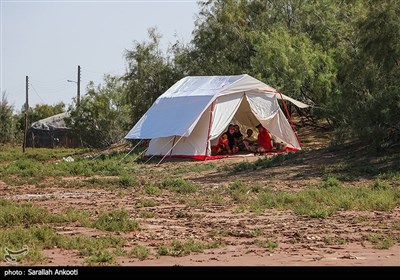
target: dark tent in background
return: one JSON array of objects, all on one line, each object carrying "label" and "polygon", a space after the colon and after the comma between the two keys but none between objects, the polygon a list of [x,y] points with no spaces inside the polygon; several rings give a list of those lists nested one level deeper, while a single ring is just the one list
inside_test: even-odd
[{"label": "dark tent in background", "polygon": [[68,111],[64,113],[59,114],[34,122],[28,130],[27,137],[27,147],[42,148],[48,148],[61,147],[74,148],[78,146],[78,139],[73,135],[71,130],[66,127],[64,118],[69,117]]}]

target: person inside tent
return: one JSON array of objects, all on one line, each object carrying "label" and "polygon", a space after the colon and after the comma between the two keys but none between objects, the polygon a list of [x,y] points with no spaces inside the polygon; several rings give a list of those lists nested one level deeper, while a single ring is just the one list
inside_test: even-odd
[{"label": "person inside tent", "polygon": [[246,148],[244,149],[248,150],[247,147],[248,146],[255,146],[257,143],[257,138],[254,136],[253,131],[253,130],[249,128],[246,132],[246,136],[243,140],[243,144],[244,144]]},{"label": "person inside tent", "polygon": [[213,149],[214,154],[219,155],[228,154],[232,153],[231,152],[229,145],[228,137],[227,133],[223,133],[219,138],[218,143]]},{"label": "person inside tent", "polygon": [[268,152],[266,151],[271,151],[273,147],[272,146],[271,139],[270,135],[268,131],[265,127],[263,127],[261,123],[256,126],[259,132],[257,142],[258,146],[257,151],[261,153]]},{"label": "person inside tent", "polygon": [[243,135],[240,131],[240,128],[238,124],[234,125],[235,132],[234,133],[235,147],[236,145],[239,149],[240,150],[244,150],[245,148],[245,146],[243,142]]},{"label": "person inside tent", "polygon": [[272,150],[273,146],[272,148],[271,138],[267,129],[260,124],[259,123],[256,127],[259,131],[257,139],[257,145],[255,146],[251,146],[246,143],[246,149],[249,151],[256,153],[264,153]]},{"label": "person inside tent", "polygon": [[230,150],[229,153],[232,154],[236,154],[239,150],[238,146],[236,145],[235,136],[235,128],[233,124],[230,124],[226,133],[227,133],[229,145]]}]

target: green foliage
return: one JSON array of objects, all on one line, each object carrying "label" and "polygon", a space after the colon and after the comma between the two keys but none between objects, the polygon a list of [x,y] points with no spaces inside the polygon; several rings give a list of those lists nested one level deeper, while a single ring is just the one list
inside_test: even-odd
[{"label": "green foliage", "polygon": [[352,53],[350,58],[344,68],[339,82],[343,93],[333,101],[332,107],[336,109],[333,117],[336,121],[337,127],[342,130],[347,129],[348,133],[370,143],[375,146],[386,148],[395,144],[400,138],[400,87],[398,82],[399,78],[400,44],[398,39],[400,35],[400,23],[397,18],[400,11],[400,2],[387,0],[378,2],[370,1],[365,1],[366,15],[355,20],[357,41],[356,42],[356,52]]},{"label": "green foliage", "polygon": [[125,87],[121,79],[117,77],[107,76],[104,79],[104,85],[98,85],[96,88],[92,83],[88,87],[87,94],[81,100],[79,107],[69,107],[70,117],[66,119],[67,125],[73,130],[75,134],[79,136],[86,145],[93,147],[106,147],[121,140],[131,126],[130,113],[130,108],[125,99],[126,92]]},{"label": "green foliage", "polygon": [[350,242],[348,241],[350,240],[346,240],[348,239],[332,236],[327,236],[325,237],[324,238],[324,242],[328,245],[342,245]]},{"label": "green foliage", "polygon": [[[36,263],[45,260],[44,256],[41,252],[42,249],[51,249],[55,247],[63,249],[72,249],[79,250],[80,255],[87,256],[93,255],[97,252],[102,251],[107,248],[115,246],[121,246],[125,244],[126,240],[120,237],[113,237],[109,236],[95,237],[83,235],[70,236],[58,234],[55,230],[47,226],[32,226],[28,228],[18,226],[13,228],[0,229],[0,243],[1,245],[13,250],[19,250],[25,247],[29,248],[28,254],[21,259],[22,262],[27,262]],[[3,260],[3,250],[1,250],[0,256]]]},{"label": "green foliage", "polygon": [[126,90],[124,96],[131,109],[130,114],[130,124],[137,122],[158,97],[178,80],[183,76],[176,73],[174,68],[169,58],[163,56],[159,46],[161,37],[155,28],[148,29],[149,42],[140,43],[135,41],[132,50],[125,51],[125,56],[127,63],[127,71],[123,78],[124,83]]},{"label": "green foliage", "polygon": [[253,64],[254,76],[279,89],[284,92],[290,93],[291,96],[300,99],[307,95],[314,102],[318,104],[325,103],[332,90],[337,69],[335,69],[334,62],[331,56],[317,44],[311,41],[307,34],[303,33],[294,34],[285,27],[278,27],[271,30],[261,32],[255,36],[254,43],[257,53],[252,60]]},{"label": "green foliage", "polygon": [[296,193],[281,191],[277,191],[265,190],[259,194],[255,200],[249,201],[250,209],[259,213],[267,208],[286,209],[290,209],[299,215],[303,215],[315,218],[324,218],[329,216],[338,210],[365,210],[390,211],[400,204],[400,192],[398,188],[379,189],[375,189],[368,187],[342,187],[334,182],[333,186],[320,188],[312,188],[300,191]]},{"label": "green foliage", "polygon": [[260,247],[264,248],[271,253],[273,253],[278,246],[279,246],[279,242],[270,240],[264,240],[256,239],[255,241],[254,239],[254,244]]},{"label": "green foliage", "polygon": [[28,123],[31,124],[39,120],[44,119],[57,114],[63,113],[65,110],[65,103],[61,102],[54,105],[42,104],[36,104],[34,108],[29,108],[28,115],[28,119],[29,117]]},{"label": "green foliage", "polygon": [[80,225],[84,227],[90,227],[91,224],[90,219],[90,213],[84,210],[76,209],[72,208],[68,208],[65,212],[65,216],[64,216],[66,221],[74,222],[75,221],[79,221]]},{"label": "green foliage", "polygon": [[117,210],[106,212],[101,214],[98,219],[94,223],[94,227],[101,230],[110,231],[121,231],[125,232],[137,230],[139,227],[139,223],[136,221],[130,219],[127,211],[123,209]]},{"label": "green foliage", "polygon": [[233,199],[238,202],[243,202],[247,200],[248,198],[248,194],[249,194],[251,190],[248,188],[246,186],[241,180],[235,180],[234,182],[229,185],[229,192]]},{"label": "green foliage", "polygon": [[148,248],[144,246],[140,245],[135,245],[131,250],[129,253],[129,256],[137,258],[141,260],[143,260],[147,258],[150,252]]},{"label": "green foliage", "polygon": [[177,240],[173,240],[171,244],[166,246],[159,246],[158,249],[158,254],[162,256],[165,255],[179,257],[183,256],[188,255],[193,252],[202,252],[205,248],[206,250],[206,245],[200,242],[191,239],[185,242],[184,242]]},{"label": "green foliage", "polygon": [[118,183],[121,187],[126,187],[124,188],[131,187],[138,185],[137,179],[131,176],[123,176],[119,178]]},{"label": "green foliage", "polygon": [[374,244],[374,248],[379,249],[388,249],[394,245],[394,241],[393,241],[392,237],[379,234],[373,234],[368,236],[367,237],[368,241],[369,241]]},{"label": "green foliage", "polygon": [[184,179],[180,178],[166,178],[162,183],[162,187],[166,188],[170,188],[175,192],[184,194],[193,193],[197,191],[197,186],[193,183]]},{"label": "green foliage", "polygon": [[152,199],[147,199],[141,198],[137,204],[134,206],[138,208],[147,207],[153,207],[158,205],[158,202],[156,200]]},{"label": "green foliage", "polygon": [[235,172],[239,172],[249,170],[255,170],[257,168],[256,164],[251,163],[247,161],[244,161],[240,163],[234,165],[233,169]]},{"label": "green foliage", "polygon": [[377,178],[372,186],[372,189],[375,190],[387,190],[391,188],[389,184],[383,181],[379,178]]},{"label": "green foliage", "polygon": [[341,184],[339,180],[330,174],[327,174],[324,179],[324,180],[321,185],[322,188],[326,188],[339,187]]},{"label": "green foliage", "polygon": [[250,163],[246,161],[239,163],[234,165],[233,169],[236,173],[237,172],[248,170],[255,170],[259,168],[268,168],[274,166],[281,165],[288,160],[295,158],[300,154],[302,153],[301,151],[294,153],[291,152],[286,154],[279,154],[272,157],[266,157],[257,159],[257,161]]},{"label": "green foliage", "polygon": [[0,227],[9,227],[19,225],[31,225],[39,223],[44,223],[50,221],[50,214],[46,211],[40,208],[36,207],[29,203],[18,203],[8,200],[0,199],[0,207],[2,210],[0,213]]},{"label": "green foliage", "polygon": [[9,105],[8,101],[6,97],[6,92],[2,92],[1,98],[0,101],[0,144],[2,144],[10,142],[14,140],[16,129],[13,116],[13,106]]},{"label": "green foliage", "polygon": [[101,250],[103,251],[98,251],[93,255],[90,256],[85,259],[85,262],[90,265],[92,265],[96,263],[100,263],[102,264],[107,263],[112,264],[114,261],[114,256],[110,251],[106,250]]},{"label": "green foliage", "polygon": [[150,184],[144,188],[146,189],[145,190],[146,194],[152,195],[156,195],[156,194],[160,193],[160,189],[156,186],[152,184]]},{"label": "green foliage", "polygon": [[207,164],[201,163],[203,164],[198,164],[190,166],[186,166],[178,167],[175,171],[174,173],[177,174],[192,172],[199,172],[211,170],[215,168],[217,166],[213,163],[205,163]]}]

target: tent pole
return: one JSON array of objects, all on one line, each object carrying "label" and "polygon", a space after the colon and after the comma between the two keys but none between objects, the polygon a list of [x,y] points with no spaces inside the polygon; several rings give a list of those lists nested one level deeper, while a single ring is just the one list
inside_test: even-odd
[{"label": "tent pole", "polygon": [[172,147],[170,151],[170,155],[169,155],[171,159],[173,148],[175,145],[176,136],[174,136],[174,141],[173,139]]},{"label": "tent pole", "polygon": [[[171,151],[172,153],[172,150],[178,143],[183,137],[182,135],[170,149],[170,151],[169,151],[164,155],[162,159],[158,162],[156,166],[158,166],[164,159],[168,154],[170,152]],[[174,140],[175,142],[175,139]]]},{"label": "tent pole", "polygon": [[139,154],[136,158],[134,158],[132,162],[134,162],[148,150],[148,148],[147,148]]},{"label": "tent pole", "polygon": [[140,139],[140,140],[126,155],[119,161],[121,162],[136,148],[143,140],[144,139]]},{"label": "tent pole", "polygon": [[207,152],[209,147],[210,141],[210,136],[212,120],[213,114],[215,104],[215,100],[211,105],[210,115],[209,122],[207,137],[207,142],[204,158],[205,161],[207,157]]},{"label": "tent pole", "polygon": [[[104,152],[105,152],[112,148],[112,147],[110,144],[107,149],[103,149],[100,154],[99,154],[90,160],[94,160],[100,156],[104,154]],[[122,139],[118,141],[118,142],[124,139],[123,137]]]},{"label": "tent pole", "polygon": [[289,120],[296,137],[301,148],[302,148],[302,145],[298,136],[298,134],[295,126],[292,120],[289,112],[285,102],[283,98],[282,94],[278,89],[277,91],[280,95],[283,105],[287,114],[287,116]]},{"label": "tent pole", "polygon": [[[161,149],[162,149],[168,144],[171,142],[172,138],[168,141],[168,142],[161,147]],[[145,164],[151,160],[155,155],[152,155],[145,163]],[[169,152],[169,151],[165,154],[167,155]],[[160,155],[161,157],[161,154]]]}]

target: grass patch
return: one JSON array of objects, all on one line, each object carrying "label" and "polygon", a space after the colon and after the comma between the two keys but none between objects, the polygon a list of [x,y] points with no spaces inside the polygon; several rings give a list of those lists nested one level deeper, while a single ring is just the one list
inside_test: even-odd
[{"label": "grass patch", "polygon": [[256,161],[254,163],[244,162],[239,163],[234,165],[233,167],[233,171],[235,172],[239,172],[249,170],[255,170],[261,168],[267,168],[284,164],[287,161],[297,157],[304,152],[300,151],[299,151],[295,153],[279,154],[277,155],[272,157],[268,157],[260,158]]},{"label": "grass patch", "polygon": [[66,221],[72,222],[79,221],[80,225],[84,227],[89,227],[91,226],[90,215],[91,215],[89,212],[82,210],[72,208],[68,208],[65,212],[65,217]]},{"label": "grass patch", "polygon": [[187,241],[174,240],[168,245],[163,245],[158,247],[157,250],[158,255],[163,256],[167,255],[176,257],[180,257],[188,255],[194,252],[202,252],[206,249],[213,249],[218,248],[225,245],[222,240],[216,240],[209,243],[205,243],[191,239]]},{"label": "grass patch", "polygon": [[191,240],[184,242],[177,240],[173,240],[169,246],[162,246],[158,247],[158,254],[162,256],[166,255],[178,257],[188,255],[193,252],[203,252],[203,250],[207,247],[201,242],[199,242],[191,239]]},{"label": "grass patch", "polygon": [[332,175],[328,173],[329,174],[326,174],[323,181],[320,186],[323,188],[328,188],[337,187],[341,186],[341,182],[336,178]]},{"label": "grass patch", "polygon": [[113,254],[107,250],[101,250],[103,251],[99,251],[92,255],[86,258],[85,261],[88,265],[99,264],[113,264],[115,260],[115,258]]},{"label": "grass patch", "polygon": [[275,250],[279,245],[280,244],[276,241],[268,240],[262,240],[256,239],[255,241],[254,239],[254,244],[260,247],[265,248],[268,252],[273,253]]},{"label": "grass patch", "polygon": [[266,190],[262,191],[256,198],[250,202],[250,209],[255,212],[261,213],[266,209],[292,210],[298,215],[302,215],[317,218],[324,218],[339,210],[359,210],[388,211],[393,210],[396,206],[400,205],[400,191],[398,188],[378,189],[371,187],[345,187],[337,186],[335,182],[333,186],[320,188],[312,188],[299,191],[295,193],[291,192]]},{"label": "grass patch", "polygon": [[386,236],[379,234],[375,234],[367,236],[367,240],[374,244],[373,248],[378,249],[388,249],[394,245],[394,241],[390,236]]},{"label": "grass patch", "polygon": [[64,215],[57,214],[53,214],[49,213],[46,209],[39,208],[30,203],[26,203],[22,202],[21,203],[12,201],[13,200],[0,199],[0,227],[8,227],[20,225],[30,226],[36,224],[53,223],[64,222],[69,220],[72,221],[72,217],[67,217]]},{"label": "grass patch", "polygon": [[247,161],[243,161],[233,166],[233,170],[236,172],[239,172],[249,170],[255,170],[257,169],[257,165],[255,163],[251,163]]},{"label": "grass patch", "polygon": [[158,214],[154,212],[148,211],[142,211],[139,213],[140,217],[145,218],[153,218],[158,217]]},{"label": "grass patch", "polygon": [[151,195],[156,195],[160,193],[161,192],[159,188],[156,186],[152,184],[145,186],[145,193]]},{"label": "grass patch", "polygon": [[[110,247],[121,246],[127,241],[120,237],[107,236],[99,237],[93,237],[84,235],[70,236],[58,234],[55,230],[47,226],[33,226],[29,228],[23,228],[18,226],[10,229],[0,229],[0,244],[3,246],[15,251],[27,247],[28,249],[28,254],[20,258],[20,261],[27,262],[36,263],[44,261],[45,257],[41,252],[41,250],[46,249],[58,248],[63,249],[74,249],[79,250],[79,254],[83,256],[90,256],[101,250],[103,250]],[[4,250],[1,250],[1,256],[4,260]]]},{"label": "grass patch", "polygon": [[180,178],[166,178],[162,183],[162,187],[172,189],[173,191],[178,193],[185,194],[193,193],[197,191],[197,187],[193,182]]},{"label": "grass patch", "polygon": [[229,185],[228,191],[231,196],[235,201],[240,202],[245,202],[248,198],[248,196],[251,191],[251,189],[247,187],[246,186],[241,180],[237,179]]},{"label": "grass patch", "polygon": [[202,172],[212,170],[216,168],[216,167],[215,163],[209,162],[210,163],[202,164],[197,164],[190,166],[185,166],[177,168],[174,172],[174,174],[179,174],[193,172]]},{"label": "grass patch", "polygon": [[323,240],[325,244],[330,245],[341,245],[349,243],[347,239],[333,236],[325,236]]},{"label": "grass patch", "polygon": [[139,185],[139,183],[135,177],[124,175],[125,176],[121,176],[118,180],[118,185],[121,187],[127,188],[132,187]]},{"label": "grass patch", "polygon": [[154,207],[160,204],[155,200],[153,199],[149,199],[141,198],[135,205],[136,208],[150,207]]},{"label": "grass patch", "polygon": [[374,190],[387,190],[391,188],[391,186],[387,183],[383,181],[378,177],[372,185],[371,188]]},{"label": "grass patch", "polygon": [[140,245],[135,245],[128,254],[131,257],[138,258],[139,260],[143,260],[147,258],[148,258],[150,251],[147,247]]},{"label": "grass patch", "polygon": [[100,216],[93,224],[95,228],[102,230],[109,231],[118,232],[122,231],[123,232],[135,231],[139,228],[139,224],[137,221],[129,219],[129,216],[127,211],[123,209],[119,210],[116,210],[103,213]]}]

